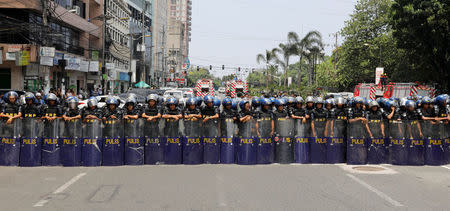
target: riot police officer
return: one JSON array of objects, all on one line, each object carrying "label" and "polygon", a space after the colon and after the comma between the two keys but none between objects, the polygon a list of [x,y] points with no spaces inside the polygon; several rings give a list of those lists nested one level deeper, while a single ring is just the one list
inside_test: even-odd
[{"label": "riot police officer", "polygon": [[424,97],[422,100],[422,107],[420,108],[420,112],[422,116],[422,120],[425,120],[432,121],[436,120],[437,115],[435,112],[435,110],[432,105],[431,102],[432,101],[431,98],[427,97]]},{"label": "riot police officer", "polygon": [[292,109],[291,116],[293,119],[299,119],[304,123],[306,123],[306,111],[303,107],[304,101],[302,97],[297,97],[295,101],[295,105]]},{"label": "riot police officer", "polygon": [[102,116],[103,121],[107,121],[109,119],[114,119],[118,120],[122,118],[122,111],[118,108],[119,104],[119,102],[115,97],[111,96],[106,99],[106,105],[103,109]]},{"label": "riot police officer", "polygon": [[206,96],[205,95],[204,100],[205,105],[202,107],[201,112],[203,119],[203,123],[206,123],[207,121],[214,120],[219,118],[219,112],[217,108],[215,106],[214,108],[213,102],[214,98],[210,96]]},{"label": "riot police officer", "polygon": [[46,101],[47,101],[42,110],[42,116],[41,118],[50,122],[62,116],[62,110],[60,106],[59,106],[57,102],[58,99],[56,95],[52,93],[51,93],[46,97]]},{"label": "riot police officer", "polygon": [[320,97],[318,97],[315,102],[315,108],[312,110],[311,115],[311,128],[313,137],[323,137],[325,136],[325,132],[328,125],[326,121],[328,116],[328,114],[327,110],[323,108],[324,102],[324,100]]},{"label": "riot police officer", "polygon": [[9,91],[5,96],[6,100],[6,104],[5,102],[4,105],[0,114],[0,118],[1,116],[7,124],[12,124],[14,120],[21,117],[22,115],[22,108],[18,101],[18,94],[13,91]]},{"label": "riot police officer", "polygon": [[147,100],[147,105],[144,110],[142,114],[142,117],[146,119],[148,120],[146,121],[155,121],[160,118],[161,118],[161,112],[157,104],[158,100],[158,96],[155,94],[151,94],[147,97],[146,102]]},{"label": "riot police officer", "polygon": [[257,124],[258,128],[257,132],[259,137],[266,137],[264,138],[272,137],[274,134],[274,127],[273,113],[271,109],[270,110],[272,102],[267,98],[263,98],[262,100],[261,98],[261,107],[257,115],[258,120]]},{"label": "riot police officer", "polygon": [[435,111],[437,115],[436,121],[450,121],[449,108],[447,104],[449,97],[447,94],[443,94],[438,96],[437,95],[436,100]]},{"label": "riot police officer", "polygon": [[135,120],[139,118],[141,114],[141,109],[138,107],[136,99],[134,96],[129,96],[126,101],[124,107],[123,118],[126,119],[133,119]]},{"label": "riot police officer", "polygon": [[81,115],[84,123],[91,119],[100,120],[101,120],[102,116],[102,112],[101,111],[98,107],[98,102],[96,98],[94,97],[93,97],[89,99],[87,103],[87,107],[82,110]]},{"label": "riot police officer", "polygon": [[67,98],[67,102],[68,106],[62,117],[66,121],[74,120],[77,119],[81,119],[81,113],[78,109],[77,107],[78,105],[78,100],[76,97],[72,96],[71,96]]},{"label": "riot police officer", "polygon": [[236,111],[232,109],[232,105],[233,101],[229,98],[225,98],[222,103],[223,108],[221,113],[220,114],[220,118],[224,118],[226,119],[230,118],[236,121],[237,119],[237,115]]},{"label": "riot police officer", "polygon": [[196,99],[194,98],[189,98],[186,102],[186,107],[183,112],[183,115],[186,120],[194,121],[198,121],[202,116],[200,111],[196,106]]},{"label": "riot police officer", "polygon": [[25,118],[39,118],[41,114],[41,111],[38,105],[37,106],[37,102],[33,93],[29,92],[25,94],[25,105],[22,106],[22,111],[24,119]]},{"label": "riot police officer", "polygon": [[385,137],[385,126],[383,121],[385,117],[384,111],[380,108],[378,103],[375,101],[371,101],[369,104],[369,109],[366,113],[366,119],[368,120],[368,124],[366,127],[368,133],[371,139],[372,138],[380,138]]},{"label": "riot police officer", "polygon": [[182,114],[178,107],[177,108],[178,103],[176,99],[172,97],[167,100],[166,105],[168,107],[164,108],[162,115],[162,118],[164,118],[166,123],[165,125],[164,132],[165,135],[171,137],[177,137],[179,134],[179,119],[182,118]]},{"label": "riot police officer", "polygon": [[404,118],[405,119],[409,121],[409,124],[407,124],[408,128],[408,134],[411,139],[416,138],[420,138],[416,135],[419,135],[421,139],[422,138],[424,137],[422,132],[421,125],[419,122],[422,118],[421,114],[415,109],[416,103],[412,100],[407,100],[405,104],[406,110],[406,111],[403,116]]},{"label": "riot police officer", "polygon": [[261,99],[257,97],[253,97],[251,102],[252,110],[254,111],[258,111],[260,109],[260,105]]},{"label": "riot police officer", "polygon": [[350,109],[348,119],[349,119],[349,123],[353,123],[359,121],[365,124],[367,123],[367,119],[365,117],[365,112],[363,108],[364,99],[361,97],[356,97],[354,100],[353,105],[354,103],[353,108]]}]

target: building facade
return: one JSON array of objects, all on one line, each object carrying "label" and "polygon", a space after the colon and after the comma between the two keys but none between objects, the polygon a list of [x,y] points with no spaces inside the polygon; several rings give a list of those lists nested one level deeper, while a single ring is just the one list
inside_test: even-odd
[{"label": "building facade", "polygon": [[167,46],[168,22],[168,0],[153,0],[153,12],[152,37],[153,41],[152,46],[153,44],[152,53],[152,68],[155,74],[155,82],[157,86],[164,86],[165,74],[167,70],[166,65],[167,56],[166,52]]},{"label": "building facade", "polygon": [[85,90],[90,83],[92,88],[101,84],[98,63],[98,55],[102,45],[101,27],[90,21],[102,13],[103,3],[99,0],[83,0],[61,1],[39,0],[16,0],[14,1],[0,1],[0,28],[4,30],[0,34],[0,48],[1,52],[0,69],[0,88],[4,89],[27,90],[34,91],[43,90],[47,91],[52,87],[70,88],[76,91]]}]

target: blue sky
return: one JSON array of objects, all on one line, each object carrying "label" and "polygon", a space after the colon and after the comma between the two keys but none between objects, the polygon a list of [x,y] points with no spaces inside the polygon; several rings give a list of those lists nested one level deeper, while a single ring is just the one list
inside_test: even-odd
[{"label": "blue sky", "polygon": [[[233,73],[235,67],[248,68],[257,68],[263,66],[256,63],[256,55],[278,46],[279,42],[286,42],[287,32],[296,31],[301,36],[311,30],[317,30],[321,32],[326,45],[325,52],[329,55],[335,43],[334,33],[338,32],[344,25],[353,11],[356,0],[193,0],[192,29],[192,40],[190,44],[190,60],[193,65],[207,66],[211,65],[215,66],[212,71],[214,75],[221,76]],[[226,68],[225,72],[220,68],[223,64]],[[338,43],[343,42],[339,38]]]}]

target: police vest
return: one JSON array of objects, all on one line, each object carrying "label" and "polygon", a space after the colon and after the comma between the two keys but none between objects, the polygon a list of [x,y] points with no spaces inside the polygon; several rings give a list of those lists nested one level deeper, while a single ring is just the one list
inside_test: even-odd
[{"label": "police vest", "polygon": [[7,103],[4,108],[4,114],[10,116],[14,116],[18,114],[20,110],[20,106],[16,104],[13,104]]},{"label": "police vest", "polygon": [[34,118],[39,117],[39,110],[37,106],[35,105],[27,105],[23,107],[22,113],[24,118]]}]

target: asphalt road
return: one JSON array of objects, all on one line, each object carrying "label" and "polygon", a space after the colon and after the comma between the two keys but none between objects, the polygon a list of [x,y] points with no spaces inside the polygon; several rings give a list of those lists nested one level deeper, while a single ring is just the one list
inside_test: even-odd
[{"label": "asphalt road", "polygon": [[67,167],[38,167],[34,168],[0,167],[0,201],[2,210],[172,210],[450,210],[450,166],[422,167],[381,165],[382,170],[372,169],[354,170],[355,166],[339,165],[279,165],[275,164],[255,166],[223,165],[208,165],[188,166],[184,165],[168,166],[136,166],[75,168]]}]

